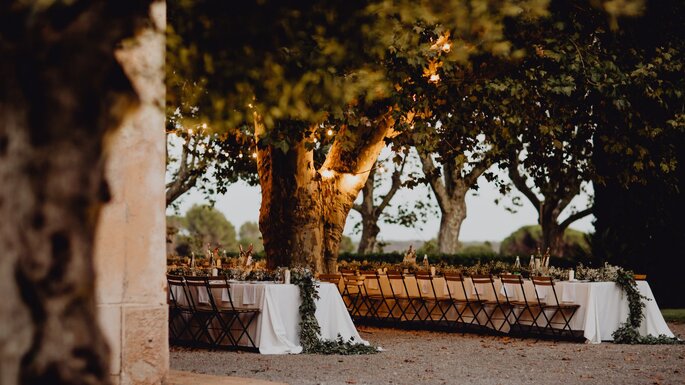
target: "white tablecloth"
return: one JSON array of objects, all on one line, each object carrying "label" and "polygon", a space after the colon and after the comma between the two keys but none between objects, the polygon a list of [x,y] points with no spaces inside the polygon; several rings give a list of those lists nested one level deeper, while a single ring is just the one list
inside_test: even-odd
[{"label": "white tablecloth", "polygon": [[[303,350],[299,343],[299,324],[300,320],[299,307],[301,303],[298,286],[292,284],[286,285],[282,284],[258,282],[237,282],[231,284],[231,295],[235,307],[260,308],[260,314],[253,322],[249,329],[250,333],[261,354],[274,354],[299,353]],[[321,282],[318,288],[319,299],[315,301],[317,309],[315,314],[321,329],[321,337],[325,339],[335,339],[340,335],[345,341],[353,337],[355,341],[367,344],[360,336],[353,323],[335,284]],[[223,289],[222,293],[216,293],[212,290],[214,298],[227,304],[229,300],[227,290]],[[197,288],[198,302],[207,302],[209,298],[205,288]],[[247,344],[247,339],[243,337],[240,344]],[[182,298],[182,292],[178,292],[176,298]]]},{"label": "white tablecloth", "polygon": [[[581,305],[571,322],[572,330],[584,330],[584,336],[588,342],[595,343],[613,340],[612,333],[626,321],[629,313],[629,307],[627,298],[623,290],[616,284],[612,282],[571,282],[565,281],[556,283],[557,293],[561,298],[568,298]],[[665,321],[656,302],[648,282],[644,281],[637,281],[639,292],[649,300],[645,300],[644,317],[639,331],[642,336],[650,335],[657,336],[662,334],[670,337],[674,336]]]},{"label": "white tablecloth", "polygon": [[[555,288],[559,302],[574,303],[581,306],[571,320],[570,325],[572,330],[581,331],[588,342],[595,343],[613,340],[611,334],[627,320],[629,309],[627,298],[623,290],[615,282],[579,282],[560,281],[555,283]],[[636,281],[641,294],[646,297],[643,321],[639,330],[640,334],[657,336],[661,334],[674,337],[663,317],[647,281]],[[482,299],[494,300],[495,293],[490,284],[480,284],[475,288],[470,279],[466,277],[463,290],[459,282],[450,282],[450,292],[457,298],[464,299],[464,288],[469,298],[476,299],[476,289]],[[507,284],[506,292],[511,300],[526,300],[533,303],[537,301],[534,286],[530,280],[524,280],[525,298],[519,285]],[[419,288],[414,277],[406,277],[405,282],[410,297],[419,296]],[[554,304],[554,298],[550,287],[538,286],[538,294],[543,301]],[[433,279],[436,295],[441,296],[447,295],[447,286],[443,277]],[[380,281],[383,294],[391,297],[390,285],[386,277],[382,276]],[[381,294],[374,277],[368,281],[369,294]],[[495,285],[497,295],[503,302],[505,293],[500,280],[496,278]],[[396,294],[406,294],[400,280],[392,283]],[[432,288],[422,283],[420,289],[423,296],[432,296]],[[482,322],[486,321],[482,312],[478,318]],[[506,332],[509,328],[505,326],[502,330]]]}]

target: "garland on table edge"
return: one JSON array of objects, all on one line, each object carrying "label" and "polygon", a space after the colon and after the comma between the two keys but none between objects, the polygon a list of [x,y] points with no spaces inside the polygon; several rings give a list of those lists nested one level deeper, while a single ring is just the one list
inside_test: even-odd
[{"label": "garland on table edge", "polygon": [[612,333],[614,343],[625,344],[680,344],[684,342],[675,337],[669,337],[663,334],[655,337],[651,335],[641,336],[638,330],[642,322],[643,316],[643,311],[645,304],[641,301],[647,298],[640,294],[632,271],[627,271],[619,268],[616,275],[615,282],[621,287],[628,297],[629,307],[629,313],[627,321],[620,326],[617,330]]},{"label": "garland on table edge", "polygon": [[314,354],[331,354],[350,355],[373,354],[378,352],[378,349],[374,346],[356,342],[352,336],[347,342],[338,333],[338,338],[334,340],[323,340],[319,338],[320,332],[320,327],[315,316],[316,307],[315,300],[319,298],[316,288],[317,288],[312,271],[308,269],[297,268],[292,271],[291,282],[299,287],[300,292],[301,304],[299,308],[299,312],[301,317],[300,326],[300,342],[303,349],[303,353]]}]

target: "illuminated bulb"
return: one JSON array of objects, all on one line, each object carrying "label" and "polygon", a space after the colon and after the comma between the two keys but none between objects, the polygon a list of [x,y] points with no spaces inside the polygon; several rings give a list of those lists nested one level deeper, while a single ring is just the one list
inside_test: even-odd
[{"label": "illuminated bulb", "polygon": [[328,129],[327,134],[328,136],[332,136],[333,135],[333,131],[332,129]]},{"label": "illuminated bulb", "polygon": [[434,83],[438,83],[440,81],[440,77],[439,74],[434,74],[430,75],[429,81]]},{"label": "illuminated bulb", "polygon": [[193,130],[192,129],[188,129],[188,133],[189,135],[193,135]]},{"label": "illuminated bulb", "polygon": [[249,108],[253,108],[253,106],[250,102],[248,105]]},{"label": "illuminated bulb", "polygon": [[333,177],[335,172],[329,169],[324,169],[321,173],[322,177],[326,179],[329,179]]},{"label": "illuminated bulb", "polygon": [[451,44],[449,43],[445,43],[444,45],[443,43],[442,50],[445,52],[449,52],[451,48]]},{"label": "illuminated bulb", "polygon": [[252,158],[257,158],[257,152],[256,151],[252,153]]},{"label": "illuminated bulb", "polygon": [[202,125],[202,129],[207,129],[207,123],[203,123]]},{"label": "illuminated bulb", "polygon": [[243,158],[243,154],[241,151],[238,155],[238,158],[242,159]]}]

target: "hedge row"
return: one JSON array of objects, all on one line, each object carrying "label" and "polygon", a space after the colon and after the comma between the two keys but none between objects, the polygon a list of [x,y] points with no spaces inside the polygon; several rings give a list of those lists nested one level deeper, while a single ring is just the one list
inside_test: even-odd
[{"label": "hedge row", "polygon": [[[503,256],[493,253],[475,253],[473,254],[439,254],[427,256],[429,263],[433,265],[471,266],[478,264],[485,264],[496,261],[514,264],[517,256]],[[397,252],[392,253],[373,253],[369,254],[347,253],[341,253],[338,260],[350,262],[389,263],[392,264],[403,262],[404,255]],[[577,262],[582,262],[587,264],[586,261],[575,261],[552,257],[551,264],[557,267],[568,268],[576,266]],[[253,260],[262,260],[266,257],[264,253],[260,253],[253,256]],[[529,262],[529,257],[521,256],[520,260],[522,265],[527,265]],[[423,256],[417,256],[417,264],[423,263]],[[238,257],[238,253],[228,253],[227,257]],[[181,258],[172,258],[169,260],[177,260]],[[202,255],[198,260],[205,259]]]},{"label": "hedge row", "polygon": [[[476,253],[472,254],[439,254],[427,256],[428,262],[433,265],[438,264],[457,266],[472,266],[479,263],[484,264],[497,261],[512,264],[516,261],[516,256],[504,256],[493,253]],[[339,261],[358,262],[399,263],[403,261],[404,255],[400,253],[376,253],[368,254],[346,253],[341,253],[339,257]],[[557,267],[568,268],[576,266],[577,262],[565,259],[551,257],[551,264]],[[520,261],[522,265],[528,265],[530,257],[521,256]],[[421,264],[423,260],[423,256],[417,256],[417,263]]]}]

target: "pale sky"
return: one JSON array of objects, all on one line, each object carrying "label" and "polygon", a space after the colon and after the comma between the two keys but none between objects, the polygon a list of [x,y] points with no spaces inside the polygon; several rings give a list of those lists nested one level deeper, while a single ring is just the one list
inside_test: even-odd
[{"label": "pale sky", "polygon": [[[536,223],[537,214],[534,208],[521,194],[523,206],[518,208],[516,214],[506,210],[507,202],[511,202],[510,198],[502,199],[496,187],[481,177],[478,192],[470,192],[467,197],[467,207],[468,215],[462,226],[460,241],[500,241],[520,227]],[[237,231],[242,224],[249,221],[258,222],[261,197],[259,186],[249,186],[243,182],[237,182],[229,187],[226,194],[216,196],[216,208],[222,212],[235,227]],[[397,225],[380,224],[381,231],[379,235],[379,240],[428,240],[436,237],[439,228],[440,216],[436,215],[431,217],[422,228],[407,228]],[[428,186],[418,186],[414,190],[402,189],[396,195],[393,202],[413,202],[418,199],[425,199],[430,193],[430,198],[435,202]],[[181,215],[194,204],[202,204],[205,200],[203,194],[192,190],[181,197],[180,211]],[[352,234],[353,225],[360,220],[360,216],[352,210],[347,221],[344,233],[357,242],[360,234]],[[572,223],[571,228],[586,232],[594,231],[593,223],[594,215]],[[572,203],[579,210],[587,208],[588,197],[584,195],[576,198]],[[497,197],[501,200],[500,205],[494,203]],[[566,211],[562,215],[562,219],[569,215]],[[174,210],[168,210],[168,214],[173,214]]]}]

